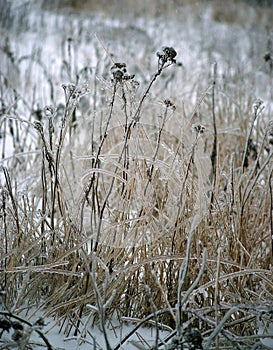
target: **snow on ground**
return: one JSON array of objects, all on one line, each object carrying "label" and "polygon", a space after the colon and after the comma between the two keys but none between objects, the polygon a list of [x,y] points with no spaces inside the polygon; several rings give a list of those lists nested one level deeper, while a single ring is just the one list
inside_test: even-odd
[{"label": "snow on ground", "polygon": [[[100,326],[92,323],[92,318],[85,317],[82,321],[81,332],[74,334],[74,327],[67,336],[65,334],[69,328],[68,326],[65,333],[64,331],[65,327],[61,321],[56,321],[54,318],[50,317],[43,318],[41,312],[37,312],[34,316],[30,317],[19,315],[25,320],[34,324],[40,319],[43,319],[44,327],[30,327],[24,324],[24,333],[29,336],[28,340],[28,344],[35,346],[35,349],[45,349],[45,342],[36,330],[42,332],[44,336],[52,347],[57,350],[64,349],[78,349],[82,350],[93,349],[107,349],[104,334]],[[113,348],[132,350],[137,348],[138,344],[153,346],[155,344],[156,334],[156,330],[152,326],[148,327],[140,327],[132,336],[128,337],[126,341],[122,341],[133,329],[138,322],[138,320],[133,321],[131,320],[125,321],[121,323],[116,320],[106,323],[107,331],[107,338],[112,349]],[[5,332],[1,337],[0,348],[2,349],[1,344],[12,345],[16,348],[16,344],[14,341],[14,331],[10,330],[9,332]],[[159,330],[159,339],[163,340],[171,331]]]},{"label": "snow on ground", "polygon": [[[92,348],[90,345],[94,345],[95,341],[98,348],[104,349],[106,348],[105,341],[102,330],[97,326],[90,326],[88,330],[91,336],[87,337],[87,340],[89,337],[88,344],[85,338],[83,342],[80,336],[74,336],[66,337],[58,332],[58,328],[56,327],[51,331],[48,337],[51,343],[56,347],[66,349],[77,349],[86,350]],[[141,328],[120,347],[120,349],[136,350],[136,344],[143,344],[144,340],[151,346],[154,344],[154,339],[156,338],[155,329],[151,327],[149,328]],[[107,335],[110,343],[112,347],[117,346],[124,336],[129,333],[133,329],[132,325],[128,324],[121,327],[117,324],[116,325],[108,325],[107,330]],[[160,337],[163,339],[169,333],[165,331],[160,331]]]}]

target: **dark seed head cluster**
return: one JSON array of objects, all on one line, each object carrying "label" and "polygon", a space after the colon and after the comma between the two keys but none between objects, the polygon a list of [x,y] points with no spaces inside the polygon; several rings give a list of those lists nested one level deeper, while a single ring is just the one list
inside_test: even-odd
[{"label": "dark seed head cluster", "polygon": [[129,75],[127,71],[127,68],[125,63],[120,63],[116,62],[111,68],[111,72],[113,77],[112,81],[117,83],[121,83],[121,82],[133,79],[136,76],[134,75]]}]

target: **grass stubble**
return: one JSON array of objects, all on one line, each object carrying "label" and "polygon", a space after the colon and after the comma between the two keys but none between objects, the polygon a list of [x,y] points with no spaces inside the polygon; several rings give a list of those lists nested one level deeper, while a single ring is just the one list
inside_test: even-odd
[{"label": "grass stubble", "polygon": [[[125,63],[115,62],[111,55],[107,56],[108,66],[101,67],[105,61],[99,59],[94,73],[90,70],[87,84],[75,83],[63,84],[64,104],[37,109],[34,102],[25,101],[1,73],[1,250],[1,335],[12,328],[12,338],[5,348],[15,344],[23,348],[31,344],[31,333],[37,331],[48,350],[53,348],[42,331],[42,319],[32,324],[20,314],[43,312],[44,317],[54,316],[61,330],[69,336],[96,348],[101,348],[92,334],[91,324],[98,322],[104,335],[106,349],[119,349],[143,325],[152,324],[156,330],[153,345],[143,341],[134,344],[140,349],[248,349],[267,348],[260,341],[268,336],[266,330],[272,322],[273,285],[272,280],[273,240],[272,150],[273,128],[264,103],[243,88],[237,102],[225,88],[227,82],[217,74],[217,63],[213,66],[202,92],[194,105],[189,107],[174,94],[181,65],[175,61],[179,56],[173,47],[164,47],[156,54],[153,75],[143,88],[134,74],[129,74]],[[121,322],[133,322],[136,326],[112,348],[107,333],[113,315]],[[5,151],[8,132],[12,136],[14,155],[6,158]],[[71,51],[71,39],[68,44],[67,71],[72,72]],[[159,328],[169,329],[169,335],[162,339]],[[49,81],[51,100],[54,100],[53,84]],[[100,70],[105,70],[101,81],[96,76]],[[173,76],[168,86],[164,84],[169,75]],[[5,55],[11,60],[12,54],[7,48]],[[86,101],[91,101],[90,106],[84,108]],[[19,110],[26,110],[23,118]]]}]

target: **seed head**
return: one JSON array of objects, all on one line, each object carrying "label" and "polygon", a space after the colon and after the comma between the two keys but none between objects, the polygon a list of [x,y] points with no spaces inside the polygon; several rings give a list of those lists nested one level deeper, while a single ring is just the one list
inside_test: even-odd
[{"label": "seed head", "polygon": [[263,101],[259,98],[255,101],[254,101],[253,105],[254,113],[256,114],[258,111],[263,105]]},{"label": "seed head", "polygon": [[173,47],[163,47],[162,49],[164,53],[170,61],[175,62],[175,58],[177,54],[177,53]]},{"label": "seed head", "polygon": [[62,84],[62,88],[64,89],[65,93],[69,95],[69,96],[75,91],[76,87],[76,85],[72,83],[68,83],[70,84]]},{"label": "seed head", "polygon": [[69,100],[72,104],[73,105],[77,105],[81,97],[89,93],[90,91],[87,84],[85,84],[82,86],[76,86],[75,84],[71,83],[67,84],[61,84],[64,90],[67,103]]},{"label": "seed head", "polygon": [[177,53],[173,47],[162,47],[162,50],[156,53],[159,59],[159,63],[163,66],[165,63],[169,62],[170,63],[176,63],[176,59],[175,58],[177,54]]},{"label": "seed head", "polygon": [[197,132],[195,133],[199,135],[204,133],[205,129],[206,129],[204,125],[200,124],[193,124],[192,127],[193,131]]},{"label": "seed head", "polygon": [[51,105],[50,106],[46,106],[44,109],[45,116],[50,119],[51,118],[55,116],[57,111],[55,106]]},{"label": "seed head", "polygon": [[176,108],[176,107],[174,103],[169,99],[165,99],[163,102],[166,107],[168,108],[172,108],[174,111]]},{"label": "seed head", "polygon": [[33,124],[34,128],[41,134],[43,134],[43,123],[39,121],[34,121]]},{"label": "seed head", "polygon": [[116,62],[111,68],[111,72],[113,76],[113,80],[114,82],[118,82],[120,83],[124,81],[133,79],[134,77],[134,75],[129,75],[127,71],[126,64],[124,63],[120,63]]}]

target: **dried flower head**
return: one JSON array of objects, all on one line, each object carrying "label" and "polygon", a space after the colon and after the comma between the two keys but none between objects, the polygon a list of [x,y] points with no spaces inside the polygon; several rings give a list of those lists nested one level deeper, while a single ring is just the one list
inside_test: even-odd
[{"label": "dried flower head", "polygon": [[166,107],[168,108],[172,108],[174,111],[176,108],[176,107],[174,103],[169,99],[165,99],[163,102]]},{"label": "dried flower head", "polygon": [[57,112],[57,110],[55,106],[51,105],[47,106],[45,106],[44,111],[45,116],[50,119],[51,118],[55,117]]},{"label": "dried flower head", "polygon": [[175,58],[177,54],[177,53],[173,47],[162,47],[162,50],[158,52],[157,51],[157,55],[159,59],[159,64],[163,66],[163,65],[167,63],[167,62],[171,64],[174,63],[176,63],[176,59]]},{"label": "dried flower head", "polygon": [[44,132],[43,127],[43,123],[40,121],[34,121],[33,124],[34,128],[39,132],[39,134],[43,135]]},{"label": "dried flower head", "polygon": [[72,83],[68,83],[70,84],[62,84],[62,88],[64,89],[66,97],[67,97],[67,99],[73,94],[76,89],[76,85]]},{"label": "dried flower head", "polygon": [[259,97],[258,99],[254,101],[253,105],[254,113],[256,114],[259,109],[262,108],[263,104],[263,102]]},{"label": "dried flower head", "polygon": [[193,124],[192,127],[193,131],[197,134],[199,135],[204,133],[205,129],[206,129],[205,126],[199,123],[197,124]]},{"label": "dried flower head", "polygon": [[57,115],[57,108],[55,106],[49,105],[51,106],[46,106],[44,109],[44,113],[46,117],[48,120],[48,127],[50,135],[53,135],[54,131],[54,125],[53,120]]},{"label": "dried flower head", "polygon": [[175,59],[175,58],[177,54],[177,53],[173,47],[163,47],[162,49],[165,55],[167,56],[168,60],[173,61],[171,62],[176,62]]},{"label": "dried flower head", "polygon": [[116,62],[111,68],[111,72],[113,76],[113,80],[114,82],[118,82],[120,83],[124,81],[133,79],[134,77],[134,75],[129,75],[127,71],[126,64],[124,63],[120,63]]},{"label": "dried flower head", "polygon": [[85,84],[81,86],[78,86],[72,95],[72,99],[77,100],[78,100],[82,97],[89,93],[90,93],[90,91],[87,84]]},{"label": "dried flower head", "polygon": [[82,86],[77,86],[74,84],[70,83],[68,84],[62,84],[62,88],[63,88],[65,93],[66,101],[70,101],[74,104],[76,104],[78,103],[80,98],[90,92],[87,84],[85,84]]}]

